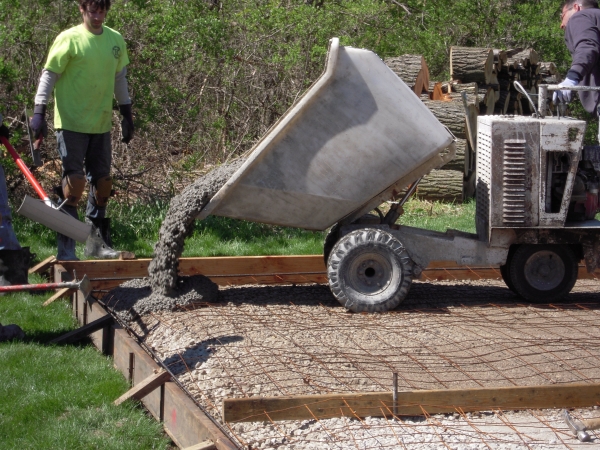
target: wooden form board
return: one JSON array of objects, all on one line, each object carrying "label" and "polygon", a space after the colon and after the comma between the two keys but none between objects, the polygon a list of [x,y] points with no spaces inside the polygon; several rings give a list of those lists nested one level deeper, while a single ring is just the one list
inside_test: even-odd
[{"label": "wooden form board", "polygon": [[[252,284],[278,284],[311,283],[328,284],[327,276],[322,254],[296,256],[221,257],[197,258],[181,258],[180,263],[180,273],[187,275],[202,274],[207,276],[220,286]],[[130,261],[108,260],[63,262],[55,267],[60,267],[60,271],[55,270],[55,282],[71,280],[74,271],[80,279],[85,273],[90,280],[94,292],[109,290],[132,278],[141,278],[147,276],[147,269],[150,259],[139,259]],[[483,266],[461,266],[451,261],[434,261],[423,271],[421,280],[428,281],[472,280],[487,279],[501,279],[499,267]],[[600,278],[600,270],[590,275],[582,264],[579,269],[579,279]]]},{"label": "wooden form board", "polygon": [[[168,381],[142,399],[142,403],[155,418],[162,421],[166,432],[181,449],[209,441],[213,442],[216,448],[220,450],[232,450],[238,448],[203,412],[181,389],[174,381]],[[114,364],[134,386],[155,373],[160,367],[125,330],[115,325],[108,329],[100,330],[90,335],[94,344],[105,353],[112,355]],[[85,297],[81,291],[77,291],[73,298],[73,312],[82,326],[103,317],[108,314],[92,295]],[[58,264],[54,269],[55,277],[61,278],[63,273],[69,275],[65,268]]]},{"label": "wooden form board", "polygon": [[[600,404],[600,384],[587,384],[580,383],[546,386],[482,388],[471,389],[429,390],[398,392],[395,415],[406,416],[415,416],[429,414],[494,410],[513,410],[582,407],[588,407]],[[246,422],[276,420],[304,420],[340,417],[389,417],[393,415],[394,405],[391,392],[332,394],[282,397],[242,398],[224,399],[223,404],[223,414],[225,422]]]}]

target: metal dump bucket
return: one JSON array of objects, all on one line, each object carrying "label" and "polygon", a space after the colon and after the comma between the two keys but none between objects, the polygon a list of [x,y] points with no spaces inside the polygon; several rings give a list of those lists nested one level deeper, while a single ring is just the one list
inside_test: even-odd
[{"label": "metal dump bucket", "polygon": [[211,214],[266,223],[318,230],[324,230],[342,219],[352,215],[358,216],[378,205],[424,174],[453,157],[453,152],[441,157],[442,151],[453,143],[454,138],[412,91],[383,62],[376,54],[368,50],[339,46],[339,40],[335,38],[330,41],[325,72],[266,134],[255,146],[247,160],[205,207],[197,218],[201,219]]}]

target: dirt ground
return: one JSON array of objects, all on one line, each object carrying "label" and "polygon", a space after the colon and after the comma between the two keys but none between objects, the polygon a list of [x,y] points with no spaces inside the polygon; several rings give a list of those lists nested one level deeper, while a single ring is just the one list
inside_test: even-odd
[{"label": "dirt ground", "polygon": [[[415,282],[405,302],[395,311],[378,314],[355,314],[347,312],[335,300],[326,285],[271,286],[245,286],[220,289],[219,303],[198,305],[194,309],[145,315],[134,327],[214,418],[221,420],[222,399],[236,397],[391,391],[393,371],[398,373],[400,390],[546,385],[577,382],[600,383],[600,280],[580,280],[564,304],[527,304],[513,294],[500,280],[484,280],[476,282]],[[592,434],[593,442],[581,443],[574,438],[557,410],[488,413],[406,418],[346,418],[321,420],[224,424],[245,448],[301,449],[440,448],[463,449],[519,449],[600,448],[600,434]],[[592,408],[572,411],[575,417],[600,417],[600,411]]]}]

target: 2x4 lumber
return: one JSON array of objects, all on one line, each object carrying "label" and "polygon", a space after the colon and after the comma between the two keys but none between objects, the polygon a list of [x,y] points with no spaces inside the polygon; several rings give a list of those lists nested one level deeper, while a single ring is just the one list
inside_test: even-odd
[{"label": "2x4 lumber", "polygon": [[[325,270],[322,256],[316,255],[304,255],[302,256],[265,256],[231,257],[181,258],[179,262],[179,271],[184,274],[202,274],[208,277],[230,275],[234,276],[247,275],[292,274],[321,272]],[[67,272],[76,271],[77,274],[86,274],[90,280],[105,278],[139,278],[148,276],[148,265],[152,259],[139,259],[132,261],[107,260],[103,261],[67,261],[61,263]]]},{"label": "2x4 lumber", "polygon": [[56,261],[56,257],[55,256],[51,256],[29,269],[28,272],[30,274],[38,273],[42,273],[49,269],[54,263]]},{"label": "2x4 lumber", "polygon": [[182,450],[211,450],[216,449],[216,445],[211,441],[204,441],[189,447],[188,447]]},{"label": "2x4 lumber", "polygon": [[117,406],[130,399],[140,400],[151,392],[171,379],[171,374],[164,369],[159,369],[158,371],[134,386],[128,391],[113,402]]},{"label": "2x4 lumber", "polygon": [[92,333],[112,325],[114,318],[109,314],[106,315],[87,324],[77,329],[67,333],[49,342],[52,344],[66,344],[76,342],[86,337]]},{"label": "2x4 lumber", "polygon": [[397,416],[417,416],[427,414],[500,410],[545,409],[559,408],[588,407],[600,404],[600,384],[585,384],[580,383],[545,386],[510,387],[412,391],[398,392],[396,404],[394,405],[391,392],[313,395],[299,396],[224,399],[223,404],[223,417],[226,422],[248,422],[274,420],[297,420],[322,419],[340,417],[391,417],[396,405]]},{"label": "2x4 lumber", "polygon": [[58,299],[63,297],[74,291],[72,288],[65,288],[58,290],[56,293],[43,303],[43,306],[47,306],[49,305]]},{"label": "2x4 lumber", "polygon": [[[245,284],[273,284],[312,283],[327,284],[327,277],[322,255],[304,255],[300,256],[286,256],[286,263],[303,275],[278,275],[273,277],[261,276],[217,276],[213,275],[212,280],[221,286]],[[482,266],[461,266],[452,261],[433,261],[423,272],[424,279],[439,280],[462,280],[495,279],[500,277],[498,267]],[[89,278],[94,290],[109,290],[132,278],[140,277],[146,275],[132,275],[111,279],[104,278],[100,279]],[[137,267],[139,260],[126,262],[108,261],[96,261],[94,267],[94,274],[105,273],[115,264],[120,265],[121,272],[127,272],[126,267],[127,263]],[[204,273],[195,270],[210,266],[211,260],[221,258],[188,258],[188,267],[184,273],[189,274]],[[581,263],[579,271],[579,279],[600,278],[600,270],[590,274],[585,270],[585,266]],[[244,260],[244,266],[255,257],[239,257],[238,259]],[[56,271],[55,275],[60,279],[60,274],[65,273],[64,268],[60,271]],[[106,265],[107,269],[98,270],[100,265]],[[75,263],[84,265],[89,262],[81,261]],[[267,258],[281,258],[276,256]]]}]

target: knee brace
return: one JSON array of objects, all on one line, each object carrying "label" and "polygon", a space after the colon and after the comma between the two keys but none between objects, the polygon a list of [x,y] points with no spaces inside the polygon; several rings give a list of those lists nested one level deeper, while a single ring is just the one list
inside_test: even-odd
[{"label": "knee brace", "polygon": [[113,182],[111,176],[107,176],[99,179],[94,183],[92,183],[92,192],[97,206],[101,207],[105,207],[107,205],[109,198],[112,194],[112,188]]},{"label": "knee brace", "polygon": [[85,188],[86,180],[85,176],[82,174],[68,174],[63,178],[62,183],[62,187],[64,199],[67,200],[66,204],[72,206],[76,207],[83,194]]}]

